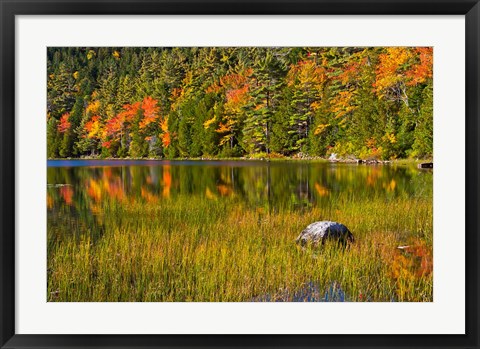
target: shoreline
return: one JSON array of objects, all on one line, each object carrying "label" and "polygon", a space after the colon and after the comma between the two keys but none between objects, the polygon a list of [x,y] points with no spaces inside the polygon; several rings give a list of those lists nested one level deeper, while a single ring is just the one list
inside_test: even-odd
[{"label": "shoreline", "polygon": [[416,165],[428,162],[433,162],[433,159],[402,159],[384,160],[370,159],[366,160],[362,159],[336,159],[332,160],[319,157],[282,157],[270,158],[266,157],[258,158],[247,157],[221,158],[211,157],[189,158],[175,158],[171,159],[163,158],[110,158],[88,157],[84,157],[80,158],[47,158],[47,161],[153,161],[217,161],[240,161],[263,162],[307,162],[330,163],[355,164],[360,165]]}]

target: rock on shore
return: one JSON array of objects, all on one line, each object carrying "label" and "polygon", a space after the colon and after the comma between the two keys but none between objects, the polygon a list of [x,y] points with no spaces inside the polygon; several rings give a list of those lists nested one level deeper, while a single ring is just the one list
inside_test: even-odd
[{"label": "rock on shore", "polygon": [[354,242],[354,238],[353,235],[346,226],[340,223],[329,221],[319,221],[311,224],[306,227],[300,234],[295,241],[303,246],[304,246],[308,243],[311,243],[315,245],[324,244],[326,240],[336,240],[341,243],[345,245],[348,243]]}]

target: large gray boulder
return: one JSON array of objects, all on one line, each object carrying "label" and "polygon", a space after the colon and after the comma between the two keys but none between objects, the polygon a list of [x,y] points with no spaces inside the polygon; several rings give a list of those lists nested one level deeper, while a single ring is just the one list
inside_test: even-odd
[{"label": "large gray boulder", "polygon": [[295,241],[303,246],[305,246],[308,242],[314,245],[323,244],[328,240],[333,240],[337,241],[343,245],[347,245],[347,244],[355,241],[353,235],[345,225],[336,222],[328,221],[319,221],[311,224],[306,227],[300,234]]}]

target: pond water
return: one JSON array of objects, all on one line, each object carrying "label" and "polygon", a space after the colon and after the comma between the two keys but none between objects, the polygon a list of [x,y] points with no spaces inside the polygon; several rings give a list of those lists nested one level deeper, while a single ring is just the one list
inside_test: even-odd
[{"label": "pond water", "polygon": [[81,213],[93,214],[102,213],[101,205],[94,205],[95,209],[91,209],[91,202],[99,202],[103,200],[131,198],[148,201],[186,196],[202,197],[206,200],[234,197],[246,203],[249,208],[263,207],[274,211],[283,209],[296,210],[316,206],[329,205],[333,198],[347,195],[374,199],[380,197],[390,200],[412,197],[432,197],[432,171],[418,170],[412,166],[366,165],[293,161],[278,162],[254,161],[156,161],[142,160],[138,161],[120,160],[52,160],[47,162],[48,168],[47,187],[49,208],[60,205],[75,207]]},{"label": "pond water", "polygon": [[[341,265],[332,268],[332,275],[318,283],[320,276],[308,269],[309,257],[290,249],[295,236],[308,221],[301,216],[320,209],[354,223],[362,234],[385,231],[391,238],[394,231],[431,236],[430,204],[433,194],[433,176],[431,170],[419,170],[415,166],[373,165],[299,161],[163,161],[96,160],[48,160],[47,182],[49,285],[49,300],[101,301],[122,300],[186,300],[307,301],[342,301],[351,299],[352,288],[357,293],[354,279],[348,289],[335,280],[346,279]],[[124,250],[116,235],[123,231],[125,244],[142,245],[135,235],[138,230],[145,242],[151,234],[152,249],[160,251],[171,249],[171,254],[150,256],[132,247]],[[369,222],[368,217],[360,217],[363,207],[384,207],[396,212],[388,221],[381,212],[369,212],[378,222]],[[221,226],[215,223],[224,220],[229,224],[244,224],[235,240],[230,237],[222,237]],[[171,237],[172,230],[189,241],[189,246]],[[422,212],[412,215],[418,202],[427,203]],[[232,274],[236,267],[242,275],[234,282],[227,277]],[[117,268],[125,268],[128,278],[118,279]],[[385,292],[372,298],[390,300],[390,293]],[[272,240],[271,234],[282,234],[281,242]],[[237,261],[235,267],[223,262],[229,258]],[[372,279],[385,277],[382,272],[368,276]],[[268,245],[278,250],[269,256]],[[78,263],[85,263],[85,273],[79,269]],[[366,279],[361,279],[367,289],[371,283]],[[254,286],[262,279],[266,287]],[[294,271],[301,267],[304,278]],[[231,291],[233,282],[240,291]],[[292,289],[293,278],[300,280]],[[377,264],[382,267],[382,258],[378,257]],[[232,231],[232,226],[226,226],[224,231]],[[293,275],[283,281],[283,275]],[[83,280],[84,273],[88,274],[88,280]],[[198,290],[189,289],[193,283]],[[236,212],[231,206],[239,206]],[[87,241],[81,235],[89,235]],[[219,239],[216,245],[211,239]],[[373,252],[376,245],[370,244]],[[277,217],[269,221],[266,217]],[[390,292],[392,285],[385,288]]]}]

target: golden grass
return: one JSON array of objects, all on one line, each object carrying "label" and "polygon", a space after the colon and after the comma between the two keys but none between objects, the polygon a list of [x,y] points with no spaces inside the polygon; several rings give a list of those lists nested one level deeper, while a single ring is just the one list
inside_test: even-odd
[{"label": "golden grass", "polygon": [[[103,206],[104,214],[98,217],[103,232],[83,231],[75,237],[63,238],[65,226],[49,222],[48,277],[48,301],[246,301],[261,300],[266,296],[273,300],[292,300],[295,292],[312,283],[322,292],[328,290],[333,283],[343,289],[347,301],[433,301],[432,248],[432,199],[418,198],[401,198],[389,201],[384,199],[356,199],[352,196],[338,198],[326,208],[312,208],[301,211],[283,210],[275,213],[267,208],[250,208],[234,198],[216,201],[198,197],[186,196],[158,201],[154,204],[140,201],[119,203],[111,201]],[[346,250],[329,243],[318,249],[300,249],[294,241],[300,231],[312,222],[327,219],[344,223],[355,235],[356,243]],[[412,246],[407,250],[397,250],[398,245]]]}]

